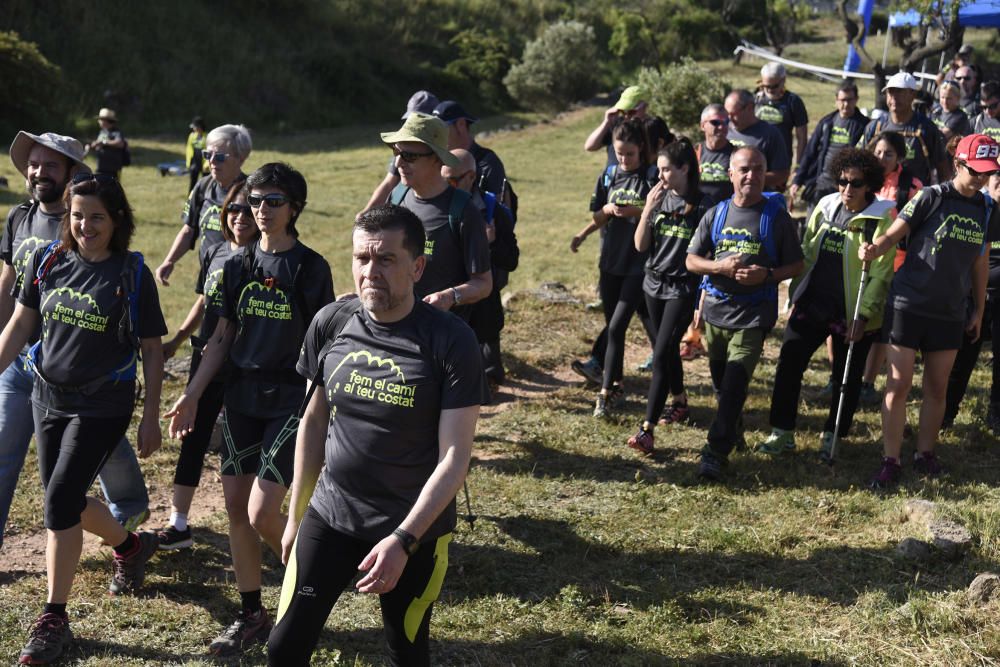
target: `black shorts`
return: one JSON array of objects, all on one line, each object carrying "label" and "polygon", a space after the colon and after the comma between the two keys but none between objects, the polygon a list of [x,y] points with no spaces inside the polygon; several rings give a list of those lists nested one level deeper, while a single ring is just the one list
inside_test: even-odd
[{"label": "black shorts", "polygon": [[286,488],[291,486],[294,467],[294,455],[296,435],[299,420],[295,413],[274,418],[258,418],[226,408],[223,426],[223,447],[220,470],[221,475],[237,476],[254,474],[259,478],[274,482]]},{"label": "black shorts", "polygon": [[931,352],[961,349],[964,337],[965,323],[934,319],[914,314],[887,306],[886,316],[882,331],[882,342],[925,352]]}]

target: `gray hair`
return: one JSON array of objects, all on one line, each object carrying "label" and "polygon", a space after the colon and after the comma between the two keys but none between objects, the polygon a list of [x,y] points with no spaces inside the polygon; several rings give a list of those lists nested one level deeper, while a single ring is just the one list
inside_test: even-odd
[{"label": "gray hair", "polygon": [[730,157],[730,160],[738,154],[741,153],[748,153],[761,159],[764,163],[765,171],[767,170],[767,157],[759,147],[747,144],[739,147],[734,150]]},{"label": "gray hair", "polygon": [[762,78],[777,78],[782,79],[786,78],[786,72],[785,68],[781,63],[769,62],[761,67],[760,74]]},{"label": "gray hair", "polygon": [[252,142],[249,129],[242,125],[227,124],[215,128],[209,132],[206,138],[206,144],[221,142],[225,142],[232,146],[235,152],[239,158],[245,160],[250,154],[252,150]]},{"label": "gray hair", "polygon": [[716,115],[728,116],[724,106],[721,104],[713,103],[708,105],[702,110],[700,119],[702,122]]}]

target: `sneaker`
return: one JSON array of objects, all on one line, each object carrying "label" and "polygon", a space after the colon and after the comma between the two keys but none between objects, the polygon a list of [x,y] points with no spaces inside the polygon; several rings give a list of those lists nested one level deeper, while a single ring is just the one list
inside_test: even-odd
[{"label": "sneaker", "polygon": [[825,431],[821,434],[820,441],[820,455],[823,460],[831,460],[834,433]]},{"label": "sneaker", "polygon": [[941,476],[944,472],[944,468],[940,461],[933,452],[915,452],[913,465],[914,471],[923,476],[934,477]]},{"label": "sneaker", "polygon": [[646,455],[651,455],[654,450],[654,440],[653,433],[640,428],[637,433],[628,439],[627,443],[629,447],[638,451]]},{"label": "sneaker", "polygon": [[610,409],[619,409],[624,406],[625,398],[625,389],[619,384],[614,384],[609,391],[607,397],[607,404]]},{"label": "sneaker", "polygon": [[128,517],[124,522],[120,522],[127,532],[136,532],[141,525],[151,516],[148,508],[135,515]]},{"label": "sneaker", "polygon": [[125,556],[114,553],[113,568],[113,576],[109,588],[110,595],[118,595],[128,593],[133,593],[143,585],[145,573],[145,566],[148,561],[158,549],[159,541],[156,533],[145,531],[137,534],[139,543],[131,555]]},{"label": "sneaker", "polygon": [[585,362],[574,360],[571,364],[571,369],[575,372],[583,377],[590,382],[599,385],[603,383],[603,368],[596,358],[592,357]]},{"label": "sneaker", "polygon": [[685,422],[689,419],[690,411],[689,406],[685,403],[674,402],[671,406],[667,407],[663,412],[658,422],[659,427],[671,424],[677,424]]},{"label": "sneaker", "polygon": [[45,665],[57,660],[73,641],[73,636],[69,623],[68,618],[55,613],[44,613],[36,619],[30,631],[28,641],[20,653],[18,664],[27,665]]},{"label": "sneaker", "polygon": [[650,354],[643,363],[636,366],[636,370],[640,372],[651,372],[653,365],[653,356],[654,355]]},{"label": "sneaker", "polygon": [[607,418],[609,415],[609,411],[606,398],[604,394],[599,393],[595,400],[595,404],[592,415],[596,418]]},{"label": "sneaker", "polygon": [[873,478],[870,483],[870,489],[878,491],[886,491],[895,488],[898,484],[901,477],[902,470],[899,461],[891,457],[883,457],[881,468]]},{"label": "sneaker", "polygon": [[698,477],[704,480],[714,482],[722,480],[723,469],[726,464],[726,460],[718,456],[706,448],[702,450],[698,470]]},{"label": "sneaker", "polygon": [[863,405],[868,406],[877,406],[881,401],[881,395],[875,388],[873,383],[862,383],[858,401]]},{"label": "sneaker", "polygon": [[794,431],[786,431],[782,429],[773,428],[771,434],[762,442],[757,445],[756,451],[771,455],[778,455],[796,450],[796,444],[794,438]]},{"label": "sneaker", "polygon": [[272,626],[271,620],[266,610],[262,608],[256,612],[247,614],[244,610],[240,611],[235,621],[210,643],[209,651],[216,656],[230,655],[241,652],[252,644],[266,642]]},{"label": "sneaker", "polygon": [[190,526],[182,531],[171,525],[169,525],[156,533],[158,541],[158,549],[163,550],[177,550],[191,547],[193,543]]}]

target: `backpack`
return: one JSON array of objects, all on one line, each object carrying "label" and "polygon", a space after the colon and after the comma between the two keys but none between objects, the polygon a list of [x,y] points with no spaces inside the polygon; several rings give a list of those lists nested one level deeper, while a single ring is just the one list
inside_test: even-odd
[{"label": "backpack", "polygon": [[[916,138],[921,146],[921,150],[925,158],[928,162],[930,168],[934,168],[934,165],[929,164],[930,158],[930,152],[924,139],[923,134],[925,127],[924,119],[933,125],[933,121],[929,121],[926,116],[921,115],[917,115],[918,127],[916,130],[892,130],[905,138]],[[884,116],[877,119],[872,134],[865,136],[869,142],[880,133],[885,121]]]},{"label": "backpack", "polygon": [[14,237],[19,226],[28,216],[34,203],[31,199],[19,204],[11,210],[8,219],[11,232],[11,242],[13,242]]},{"label": "backpack", "polygon": [[[452,188],[452,196],[449,208],[448,218],[449,226],[457,242],[461,247],[461,240],[460,227],[464,211],[471,197],[470,193],[456,188]],[[393,190],[390,195],[390,203],[397,206],[401,205],[406,195],[412,188],[400,182]]]},{"label": "backpack", "polygon": [[[779,193],[768,192],[764,194],[766,201],[760,220],[760,233],[763,249],[773,264],[777,261],[777,250],[773,226],[774,218],[786,205],[784,197]],[[766,301],[778,301],[778,284],[763,285],[756,291],[746,294],[729,294],[717,288],[713,283],[710,276],[705,275],[699,287],[719,300],[747,303],[751,305],[757,305]],[[723,233],[723,228],[732,198],[723,201],[716,206],[711,232],[712,242],[717,247],[722,238],[733,238],[730,234]]]},{"label": "backpack", "polygon": [[[140,252],[131,251],[126,254],[120,273],[119,294],[128,301],[118,325],[118,338],[120,342],[129,344],[131,351],[121,365],[105,376],[97,378],[81,385],[70,387],[52,384],[42,375],[37,363],[37,357],[41,344],[41,339],[31,346],[26,357],[28,368],[46,384],[56,387],[64,391],[74,391],[87,395],[91,394],[108,382],[116,383],[137,380],[137,368],[141,355],[140,335],[138,330],[139,314],[139,291],[144,263],[144,257]],[[33,283],[38,285],[45,281],[50,269],[65,251],[60,240],[56,240],[49,244],[44,251]]]},{"label": "backpack", "polygon": [[499,196],[493,193],[485,191],[481,191],[481,195],[485,206],[484,219],[487,224],[493,224],[496,214],[498,205],[512,221],[512,226],[517,225],[513,213],[510,208],[501,202]]}]

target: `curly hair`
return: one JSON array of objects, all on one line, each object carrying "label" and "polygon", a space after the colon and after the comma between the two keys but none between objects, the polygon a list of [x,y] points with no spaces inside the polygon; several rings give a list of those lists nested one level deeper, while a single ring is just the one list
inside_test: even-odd
[{"label": "curly hair", "polygon": [[868,150],[848,147],[841,150],[833,159],[828,173],[835,182],[840,178],[844,171],[854,168],[858,169],[861,173],[870,193],[874,194],[882,188],[885,178],[884,169],[877,157]]}]

